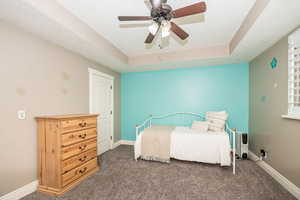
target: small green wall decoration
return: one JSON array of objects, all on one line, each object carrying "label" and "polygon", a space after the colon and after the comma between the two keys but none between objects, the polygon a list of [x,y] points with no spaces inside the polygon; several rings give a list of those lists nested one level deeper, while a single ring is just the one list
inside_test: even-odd
[{"label": "small green wall decoration", "polygon": [[260,100],[261,100],[262,103],[265,103],[267,99],[267,97],[265,96],[261,96]]},{"label": "small green wall decoration", "polygon": [[271,63],[271,68],[274,69],[277,67],[278,61],[275,57],[274,57],[271,62],[270,65]]}]

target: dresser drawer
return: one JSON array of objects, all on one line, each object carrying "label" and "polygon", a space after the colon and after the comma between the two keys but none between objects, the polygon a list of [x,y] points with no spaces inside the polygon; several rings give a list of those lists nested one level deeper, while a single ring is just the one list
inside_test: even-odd
[{"label": "dresser drawer", "polygon": [[83,141],[88,139],[95,138],[97,136],[97,132],[96,128],[91,128],[93,129],[88,129],[80,131],[79,131],[68,133],[62,135],[62,146],[66,146]]},{"label": "dresser drawer", "polygon": [[97,166],[97,158],[94,159],[84,164],[79,167],[78,167],[63,175],[62,176],[62,183],[63,187],[67,185],[82,176],[89,172],[91,170],[96,168]]},{"label": "dresser drawer", "polygon": [[97,119],[95,118],[85,118],[81,119],[77,119],[63,120],[61,122],[61,132],[63,133],[72,131],[76,130],[80,130],[90,128],[96,127],[97,125]]},{"label": "dresser drawer", "polygon": [[91,150],[90,150],[86,152],[80,154],[72,157],[64,161],[62,161],[62,172],[63,174],[69,171],[74,168],[79,166],[96,157],[97,156],[97,152],[96,148]]},{"label": "dresser drawer", "polygon": [[83,152],[85,152],[94,148],[96,148],[97,144],[96,139],[97,138],[89,140],[83,142],[72,145],[67,147],[63,147],[62,152],[62,159],[64,160],[73,156],[79,154]]}]

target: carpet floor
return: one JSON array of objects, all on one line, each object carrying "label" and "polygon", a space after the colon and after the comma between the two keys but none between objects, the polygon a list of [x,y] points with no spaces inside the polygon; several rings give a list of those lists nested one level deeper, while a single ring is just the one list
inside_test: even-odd
[{"label": "carpet floor", "polygon": [[87,179],[70,191],[59,197],[53,197],[35,192],[23,198],[22,200],[295,200],[295,198],[264,171],[252,161],[247,160],[237,161],[237,174],[234,176],[231,168],[227,167],[223,168],[217,165],[172,160],[170,164],[164,164],[156,162],[142,161],[137,162],[133,160],[133,147],[124,145],[107,152],[100,157],[100,163],[101,170]]}]

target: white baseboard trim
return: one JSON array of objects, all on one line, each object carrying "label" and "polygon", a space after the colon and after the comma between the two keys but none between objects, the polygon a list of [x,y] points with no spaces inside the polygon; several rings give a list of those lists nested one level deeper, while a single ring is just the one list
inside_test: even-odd
[{"label": "white baseboard trim", "polygon": [[[300,189],[277,171],[264,161],[258,161],[259,157],[254,154],[253,152],[249,151],[249,159],[254,160],[252,161],[257,161],[256,163],[262,168],[278,182],[286,189],[298,199],[300,200]],[[37,190],[38,182],[37,180],[36,180],[20,188],[5,195],[0,197],[0,200],[18,200],[24,197],[29,194],[33,193]],[[119,140],[119,141],[113,144],[113,148],[115,148],[121,145],[134,145],[134,141],[123,140]]]},{"label": "white baseboard trim", "polygon": [[254,161],[256,161],[257,165],[258,165],[262,168],[270,175],[279,183],[293,195],[299,200],[300,200],[300,188],[299,188],[294,184],[287,179],[287,178],[282,175],[268,164],[264,161],[258,161],[259,159],[260,158],[253,153],[254,152],[249,151],[249,158]]},{"label": "white baseboard trim", "polygon": [[20,188],[5,195],[0,197],[0,200],[18,200],[26,196],[27,195],[32,193],[36,191],[37,190],[38,182],[39,181],[34,181]]},{"label": "white baseboard trim", "polygon": [[134,145],[135,141],[123,140],[119,140],[119,141],[113,144],[113,149],[121,145]]}]

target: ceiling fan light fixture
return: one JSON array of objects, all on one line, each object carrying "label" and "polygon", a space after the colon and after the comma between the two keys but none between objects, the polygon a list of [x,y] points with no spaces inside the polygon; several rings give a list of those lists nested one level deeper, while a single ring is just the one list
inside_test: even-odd
[{"label": "ceiling fan light fixture", "polygon": [[189,16],[206,12],[207,9],[205,1],[200,2],[187,6],[173,10],[171,6],[167,4],[167,0],[143,0],[150,9],[150,16],[118,16],[119,21],[152,21],[152,24],[148,27],[149,31],[148,35],[145,41],[146,45],[152,43],[154,39],[159,33],[161,28],[162,33],[162,37],[168,37],[170,34],[172,32],[182,40],[188,39],[189,35],[181,28],[173,22],[171,20],[174,18],[179,18]]},{"label": "ceiling fan light fixture", "polygon": [[170,34],[171,25],[169,21],[164,20],[162,23],[162,37],[164,38],[169,36]]},{"label": "ceiling fan light fixture", "polygon": [[149,26],[149,32],[153,35],[155,35],[157,32],[159,28],[158,24],[155,22],[153,24]]},{"label": "ceiling fan light fixture", "polygon": [[169,29],[163,28],[162,29],[162,37],[164,38],[169,36],[170,34],[170,33]]},{"label": "ceiling fan light fixture", "polygon": [[162,5],[162,3],[166,3],[168,1],[166,0],[150,0],[151,3],[154,8],[160,8]]}]

